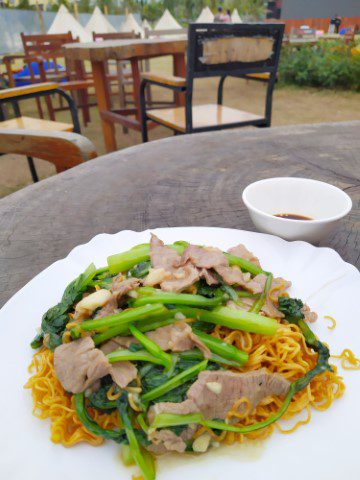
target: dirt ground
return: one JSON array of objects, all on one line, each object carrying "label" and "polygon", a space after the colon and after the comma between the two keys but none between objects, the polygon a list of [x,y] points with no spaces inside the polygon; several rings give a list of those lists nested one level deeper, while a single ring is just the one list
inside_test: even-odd
[{"label": "dirt ground", "polygon": [[[287,87],[279,85],[275,90],[273,100],[273,113],[272,126],[283,125],[360,120],[360,94],[351,92],[322,90],[306,88]],[[261,114],[264,106],[265,85],[258,83],[235,79],[227,79],[225,86],[224,104],[251,112]],[[7,195],[31,183],[31,178],[25,158],[15,155],[5,155],[0,158],[0,197]],[[195,85],[194,104],[216,103],[217,79],[200,79]],[[97,108],[93,107],[91,111],[91,123],[86,127],[82,127],[82,133],[93,142],[99,155],[105,153],[102,137],[102,133]],[[118,149],[121,149],[141,143],[140,133],[133,131],[127,134],[123,134],[121,126],[116,126]],[[39,175],[42,179],[55,174],[55,167],[47,162],[37,159],[35,163]],[[22,102],[22,113],[27,115],[37,117],[37,112],[34,101]],[[150,132],[150,139],[158,139],[172,135],[171,131],[162,127],[158,127]],[[152,71],[169,71],[171,65],[167,60],[163,59],[152,64]],[[154,89],[153,97],[158,99],[169,98],[169,94],[162,89]],[[62,121],[70,120],[67,112],[57,113],[57,120]]]}]

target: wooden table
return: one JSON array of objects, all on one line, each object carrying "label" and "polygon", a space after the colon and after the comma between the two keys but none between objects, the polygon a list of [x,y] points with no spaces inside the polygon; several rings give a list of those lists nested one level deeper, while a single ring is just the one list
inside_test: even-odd
[{"label": "wooden table", "polygon": [[[185,35],[168,39],[156,39],[107,40],[102,42],[64,44],[65,57],[69,60],[86,60],[91,62],[97,100],[101,119],[106,151],[116,151],[116,143],[114,123],[119,123],[123,125],[140,131],[140,84],[139,61],[145,59],[161,56],[169,55],[173,56],[173,71],[175,76],[185,77],[185,53],[187,41]],[[133,82],[135,108],[127,108],[112,110],[105,64],[110,59],[121,61],[127,60],[131,62]],[[176,94],[177,105],[182,105],[184,101],[182,96]],[[135,114],[135,119],[128,117]]]},{"label": "wooden table", "polygon": [[163,140],[140,145],[101,157],[28,187],[0,200],[0,306],[32,277],[55,261],[66,256],[75,245],[87,242],[95,235],[104,232],[113,233],[123,229],[141,230],[158,227],[199,225],[227,227],[254,230],[246,209],[241,199],[242,190],[249,183],[262,178],[277,176],[289,176],[308,177],[329,182],[345,190],[353,199],[353,210],[323,244],[335,249],[347,261],[360,267],[360,164],[358,155],[360,150],[360,122],[340,123],[284,127],[256,130],[230,130],[172,137]]}]

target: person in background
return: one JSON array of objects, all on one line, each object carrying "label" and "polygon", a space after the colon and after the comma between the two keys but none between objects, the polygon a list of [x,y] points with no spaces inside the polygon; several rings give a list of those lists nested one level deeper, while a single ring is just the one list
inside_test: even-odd
[{"label": "person in background", "polygon": [[214,18],[214,22],[217,23],[223,22],[222,21],[222,17],[223,11],[222,7],[218,7],[217,12]]},{"label": "person in background", "polygon": [[339,29],[342,22],[341,17],[340,18],[338,14],[335,14],[334,17],[331,18],[329,28],[329,32],[327,33],[339,33]]},{"label": "person in background", "polygon": [[223,16],[223,20],[221,20],[225,23],[230,23],[232,22],[231,17],[231,12],[228,8]]}]

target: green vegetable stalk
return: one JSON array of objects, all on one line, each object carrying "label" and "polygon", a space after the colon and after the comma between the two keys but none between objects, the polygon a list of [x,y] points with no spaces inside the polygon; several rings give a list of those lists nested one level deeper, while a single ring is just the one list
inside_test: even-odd
[{"label": "green vegetable stalk", "polygon": [[[211,358],[209,360],[220,365],[226,365],[226,366],[238,368],[239,366],[239,362],[237,361],[227,359],[216,354],[212,352],[211,354]],[[192,359],[201,360],[205,359],[203,354],[199,349],[195,348],[196,349],[187,350],[178,354],[177,354],[180,359]]]},{"label": "green vegetable stalk", "polygon": [[151,353],[146,350],[142,350],[132,351],[127,349],[123,349],[119,349],[114,351],[106,355],[110,363],[115,363],[121,361],[135,361],[148,362],[160,365],[167,367],[169,362],[164,362],[164,360],[151,354]]},{"label": "green vegetable stalk", "polygon": [[205,370],[208,362],[207,360],[203,360],[203,361],[185,370],[172,378],[166,382],[143,395],[142,395],[141,399],[143,403],[147,403],[161,396],[183,384],[192,378],[198,375],[201,371]]},{"label": "green vegetable stalk", "polygon": [[[158,328],[169,325],[175,322],[177,320],[173,317],[174,313],[171,311],[164,314],[166,315],[155,315],[154,318],[150,317],[146,321],[140,322],[136,326],[141,332],[145,332],[157,329]],[[130,331],[129,327],[131,322],[128,323],[119,325],[119,326],[110,328],[104,332],[94,335],[93,340],[95,345],[99,345],[105,341],[119,335],[130,335]],[[172,315],[171,319],[168,317]]]},{"label": "green vegetable stalk", "polygon": [[151,316],[163,314],[167,312],[166,308],[162,305],[158,304],[148,305],[137,308],[128,309],[116,314],[97,319],[87,320],[71,329],[71,334],[73,338],[78,338],[82,331],[103,331],[109,328],[125,324],[129,324],[129,322],[143,320]]},{"label": "green vegetable stalk", "polygon": [[167,370],[171,368],[172,362],[172,356],[165,352],[153,341],[145,335],[138,329],[134,325],[130,325],[130,331],[131,333],[147,351],[155,357],[161,360],[163,365],[165,366]]},{"label": "green vegetable stalk", "polygon": [[210,311],[183,306],[177,308],[180,311],[189,318],[194,318],[202,321],[227,327],[236,330],[240,330],[267,335],[274,335],[279,327],[279,323],[274,319],[268,318],[255,313],[232,309],[228,307],[219,306]]},{"label": "green vegetable stalk", "polygon": [[[113,255],[109,256],[107,260],[110,273],[115,274],[120,272],[124,272],[132,268],[142,262],[148,261],[150,258],[150,244],[143,244],[139,245],[128,251]],[[177,242],[174,244],[169,246],[169,248],[173,248],[175,250],[181,255],[185,249],[185,247]]]},{"label": "green vegetable stalk", "polygon": [[268,273],[267,276],[264,289],[260,296],[254,303],[251,307],[249,311],[255,313],[259,313],[264,305],[271,287],[273,279],[273,275],[270,273]]},{"label": "green vegetable stalk", "polygon": [[255,276],[259,274],[264,273],[268,273],[264,271],[261,268],[254,264],[240,257],[224,252],[224,254],[229,262],[230,267],[231,266],[238,266],[243,271],[248,272]]},{"label": "green vegetable stalk", "polygon": [[131,457],[133,458],[140,469],[145,480],[155,480],[155,465],[154,460],[151,454],[143,449],[141,447],[139,443],[132,424],[128,405],[127,394],[124,392],[118,400],[118,409],[120,417],[124,426],[125,433],[129,444]]},{"label": "green vegetable stalk", "polygon": [[80,420],[86,429],[95,435],[100,436],[106,439],[113,440],[118,443],[123,443],[125,439],[125,434],[124,430],[112,430],[104,429],[93,420],[89,415],[86,408],[85,403],[85,397],[83,392],[78,394],[74,395],[75,410]]},{"label": "green vegetable stalk", "polygon": [[157,303],[157,304],[180,305],[185,305],[201,307],[213,307],[218,305],[223,302],[223,297],[208,298],[201,295],[195,295],[183,293],[179,293],[161,292],[157,289],[157,293],[147,296],[138,298],[133,302],[134,307],[139,307],[144,305]]},{"label": "green vegetable stalk", "polygon": [[204,344],[208,347],[211,352],[216,354],[225,359],[235,362],[239,365],[244,365],[248,360],[249,356],[247,353],[240,350],[234,346],[201,331],[194,329],[193,331]]}]

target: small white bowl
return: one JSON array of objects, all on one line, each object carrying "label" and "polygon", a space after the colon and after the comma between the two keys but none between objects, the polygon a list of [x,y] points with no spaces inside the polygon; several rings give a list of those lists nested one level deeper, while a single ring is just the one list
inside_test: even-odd
[{"label": "small white bowl", "polygon": [[[251,218],[255,226],[259,231],[279,236],[287,240],[303,240],[313,243],[317,243],[326,237],[340,219],[347,215],[352,207],[352,202],[349,196],[339,188],[324,182],[310,179],[290,177],[279,177],[261,180],[248,185],[243,192],[242,198],[249,212]],[[298,220],[276,217],[275,214],[293,214],[308,217],[313,220]]]}]

